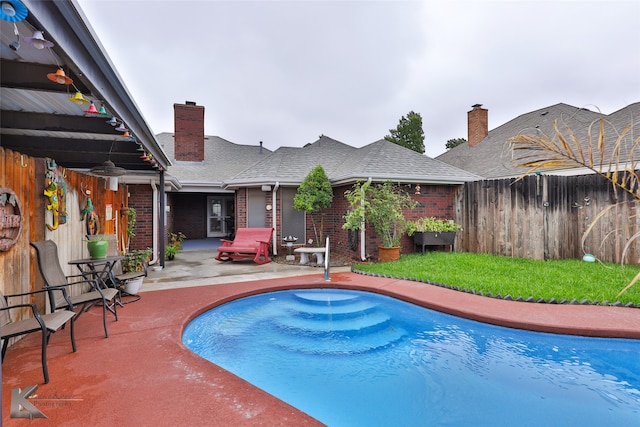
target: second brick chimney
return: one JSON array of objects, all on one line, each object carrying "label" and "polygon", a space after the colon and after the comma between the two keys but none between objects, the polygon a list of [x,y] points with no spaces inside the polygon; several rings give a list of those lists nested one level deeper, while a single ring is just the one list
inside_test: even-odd
[{"label": "second brick chimney", "polygon": [[174,104],[174,124],[175,144],[174,151],[176,160],[181,161],[204,162],[204,106],[197,106],[195,102],[190,101],[186,101],[185,104]]},{"label": "second brick chimney", "polygon": [[472,106],[472,110],[468,112],[468,144],[472,147],[478,145],[488,134],[488,110],[481,108],[483,104],[476,104]]}]

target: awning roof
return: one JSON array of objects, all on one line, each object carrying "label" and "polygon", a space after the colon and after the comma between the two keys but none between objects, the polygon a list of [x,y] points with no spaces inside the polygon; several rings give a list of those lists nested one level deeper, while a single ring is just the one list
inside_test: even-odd
[{"label": "awning roof", "polygon": [[[70,168],[88,169],[109,160],[130,172],[154,172],[167,168],[171,163],[145,120],[77,4],[73,1],[43,1],[23,0],[29,15],[23,20],[15,23],[0,19],[1,34],[0,53],[0,146],[31,156],[54,158],[59,165]],[[38,50],[24,39],[33,35],[34,31],[43,31],[45,39],[54,43],[54,47]],[[78,90],[84,98],[93,102],[96,109],[105,108],[107,115],[87,114],[90,104],[78,104],[68,101]],[[58,84],[48,79],[47,74],[56,72],[60,67],[73,81],[72,85]],[[127,138],[107,122],[113,115],[127,128],[132,138]],[[157,163],[153,163],[140,157],[143,152],[150,154]],[[9,46],[16,41],[21,46],[16,50]]]}]

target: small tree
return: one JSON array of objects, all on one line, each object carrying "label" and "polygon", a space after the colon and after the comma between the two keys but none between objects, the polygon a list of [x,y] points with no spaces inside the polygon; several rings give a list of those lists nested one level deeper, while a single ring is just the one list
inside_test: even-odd
[{"label": "small tree", "polygon": [[410,149],[422,154],[425,152],[424,141],[424,133],[422,125],[422,119],[420,114],[410,111],[407,115],[401,118],[396,129],[390,129],[390,135],[385,136],[386,140]]},{"label": "small tree", "polygon": [[294,208],[298,210],[307,212],[310,216],[316,239],[315,238],[316,246],[322,245],[321,239],[323,236],[324,215],[321,215],[320,222],[319,233],[315,220],[314,215],[321,211],[321,209],[331,206],[333,198],[333,193],[331,184],[328,179],[322,166],[318,165],[307,175],[299,187],[293,201]]},{"label": "small tree", "polygon": [[467,142],[467,140],[463,138],[456,138],[454,139],[449,139],[446,144],[445,147],[448,151],[449,150],[459,145],[463,144]]},{"label": "small tree", "polygon": [[349,203],[350,209],[344,217],[345,223],[341,228],[354,231],[363,229],[362,223],[368,223],[373,226],[384,247],[392,247],[399,246],[402,235],[407,230],[407,222],[404,215],[404,209],[412,209],[418,204],[401,187],[389,182],[372,185],[366,182],[356,184],[352,189],[345,192],[345,197]]}]

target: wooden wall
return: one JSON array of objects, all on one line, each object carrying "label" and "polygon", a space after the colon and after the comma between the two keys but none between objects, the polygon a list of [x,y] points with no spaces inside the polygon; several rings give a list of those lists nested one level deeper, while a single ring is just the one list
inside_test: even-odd
[{"label": "wooden wall", "polygon": [[[42,280],[40,276],[34,251],[28,242],[51,239],[58,245],[61,265],[67,274],[76,274],[75,268],[67,264],[69,260],[88,257],[86,246],[86,223],[81,214],[86,204],[86,192],[90,191],[90,196],[98,212],[101,234],[114,234],[118,232],[120,245],[123,246],[126,233],[127,218],[122,212],[122,207],[127,205],[127,192],[125,186],[118,186],[118,191],[110,191],[107,179],[86,175],[58,167],[58,172],[67,186],[66,210],[67,214],[66,224],[59,224],[56,230],[49,230],[45,224],[52,224],[52,214],[47,209],[48,200],[44,193],[46,183],[45,174],[47,166],[46,159],[29,157],[13,151],[0,147],[0,187],[12,189],[20,201],[22,208],[22,229],[16,244],[6,251],[0,251],[0,290],[5,294],[19,293],[42,288]],[[43,296],[33,300],[38,303],[40,309],[45,310],[45,301]],[[107,220],[106,214],[108,205],[112,214],[112,220]]]},{"label": "wooden wall", "polygon": [[[620,262],[625,244],[640,228],[640,219],[636,216],[637,201],[619,190],[617,196],[610,183],[601,177],[594,175],[571,177],[531,175],[520,181],[513,179],[479,181],[465,184],[458,193],[456,199],[456,218],[464,227],[456,243],[456,250],[535,259],[548,259],[581,258],[584,254],[580,241],[588,227],[595,221],[595,226],[585,241],[585,252],[595,254],[601,261]],[[624,262],[637,264],[640,254],[640,243],[635,243]],[[596,222],[596,217],[613,203],[617,205]]]}]

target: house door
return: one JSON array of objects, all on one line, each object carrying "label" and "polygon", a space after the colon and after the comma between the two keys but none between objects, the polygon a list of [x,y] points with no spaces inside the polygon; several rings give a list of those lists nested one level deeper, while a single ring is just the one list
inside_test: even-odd
[{"label": "house door", "polygon": [[208,212],[207,213],[207,237],[219,237],[230,236],[234,230],[234,211],[233,213],[234,200],[234,196],[219,195],[207,197]]}]

